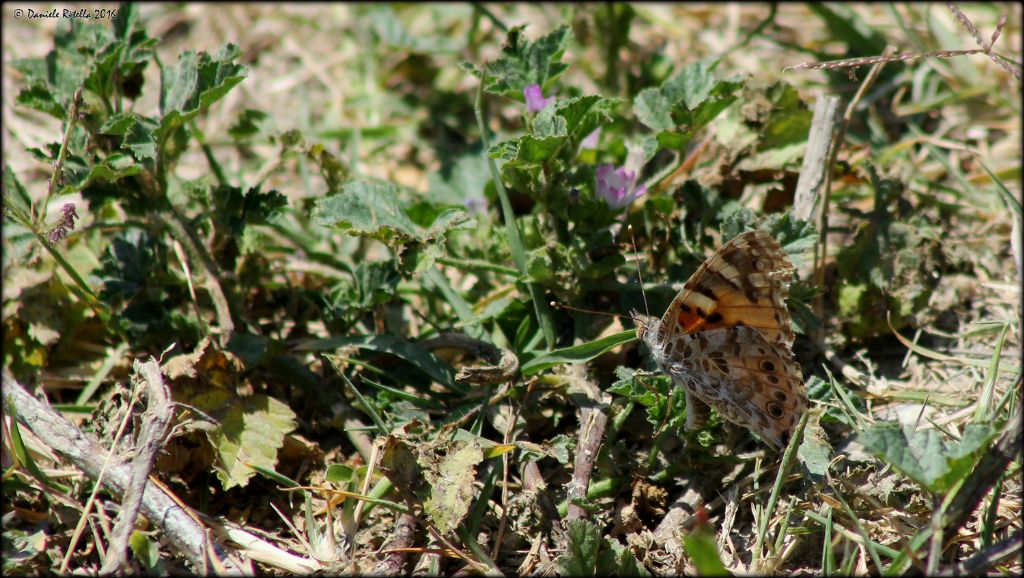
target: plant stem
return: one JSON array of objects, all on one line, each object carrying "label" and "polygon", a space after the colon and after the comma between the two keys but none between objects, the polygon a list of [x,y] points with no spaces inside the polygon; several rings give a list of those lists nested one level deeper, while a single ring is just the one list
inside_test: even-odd
[{"label": "plant stem", "polygon": [[78,297],[86,301],[96,314],[104,321],[109,319],[109,311],[105,305],[100,301],[95,293],[78,272],[52,245],[46,237],[37,231],[32,231],[43,246],[51,255],[62,269],[69,275],[74,283],[73,287],[78,289]]},{"label": "plant stem", "polygon": [[69,110],[69,114],[62,140],[49,185],[47,194],[44,198],[41,211],[37,214],[33,214],[34,229],[39,229],[46,218],[49,200],[55,195],[58,183],[63,172],[63,165],[66,159],[68,151],[68,145],[70,138],[78,117],[79,102],[82,95],[82,90],[80,87],[74,94]]},{"label": "plant stem", "polygon": [[[519,271],[523,278],[528,278],[526,255],[524,247],[514,216],[509,198],[498,170],[494,161],[487,152],[490,148],[489,137],[482,110],[483,95],[486,78],[486,72],[481,77],[475,104],[475,112],[484,147],[484,154],[500,200],[510,249]],[[556,343],[553,322],[549,306],[543,299],[542,291],[536,283],[526,282],[527,286],[548,350],[554,349]]]}]

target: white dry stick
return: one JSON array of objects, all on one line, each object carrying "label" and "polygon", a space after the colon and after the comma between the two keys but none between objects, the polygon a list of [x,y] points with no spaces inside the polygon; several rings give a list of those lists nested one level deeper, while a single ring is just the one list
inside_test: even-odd
[{"label": "white dry stick", "polygon": [[[14,408],[19,423],[29,428],[49,447],[64,456],[94,481],[99,475],[107,456],[107,451],[91,436],[84,433],[47,405],[30,394],[4,369],[2,376],[2,395],[5,408]],[[207,553],[213,553],[222,558],[221,564],[232,575],[242,575],[242,570],[218,544],[212,544],[212,548],[207,549],[206,530],[168,494],[154,484],[146,484],[141,501],[141,512],[159,529],[172,547],[187,559],[200,574],[208,568]],[[102,482],[114,495],[123,495],[130,485],[132,470],[125,464],[109,465]]]},{"label": "white dry stick", "polygon": [[162,378],[159,366],[155,359],[151,358],[147,362],[141,363],[136,359],[134,366],[136,373],[142,377],[146,387],[147,407],[142,424],[140,435],[135,447],[135,456],[130,465],[131,479],[122,501],[121,509],[114,527],[103,564],[100,570],[101,574],[114,573],[123,569],[127,561],[128,542],[135,524],[148,478],[159,451],[163,445],[170,427],[173,414],[173,406],[167,386]]}]

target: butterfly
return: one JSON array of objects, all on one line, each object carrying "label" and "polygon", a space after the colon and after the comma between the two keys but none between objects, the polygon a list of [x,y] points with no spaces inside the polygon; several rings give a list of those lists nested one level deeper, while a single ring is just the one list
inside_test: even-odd
[{"label": "butterfly", "polygon": [[657,366],[685,391],[687,414],[685,429],[690,432],[703,426],[712,407],[724,418],[754,432],[778,451],[784,449],[808,405],[801,369],[791,350],[794,337],[785,300],[793,277],[793,266],[777,241],[766,231],[756,230],[740,234],[724,245],[691,276],[660,319],[632,311],[631,315],[637,327],[637,337],[648,346]]}]

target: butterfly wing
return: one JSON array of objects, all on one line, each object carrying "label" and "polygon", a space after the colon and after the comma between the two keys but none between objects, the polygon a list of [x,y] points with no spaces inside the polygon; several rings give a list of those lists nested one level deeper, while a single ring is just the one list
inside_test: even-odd
[{"label": "butterfly wing", "polygon": [[793,276],[793,266],[777,241],[767,231],[755,230],[739,235],[724,245],[696,271],[684,285],[663,316],[660,328],[662,340],[670,340],[679,335],[736,326],[748,326],[758,329],[767,341],[784,345],[787,350],[792,346],[794,336],[790,326],[790,316],[785,303]]},{"label": "butterfly wing", "polygon": [[730,421],[751,430],[778,450],[784,449],[808,404],[800,367],[787,348],[767,340],[760,331],[751,327],[735,326],[707,330],[679,336],[668,344],[672,361],[665,369],[675,382]]}]

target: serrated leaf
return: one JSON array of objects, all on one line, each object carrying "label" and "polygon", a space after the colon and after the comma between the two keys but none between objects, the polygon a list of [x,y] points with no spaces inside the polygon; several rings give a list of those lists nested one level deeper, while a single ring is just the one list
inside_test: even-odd
[{"label": "serrated leaf", "polygon": [[214,389],[195,398],[192,402],[196,407],[208,411],[217,410],[219,426],[206,434],[219,458],[214,465],[218,477],[225,489],[247,485],[249,479],[256,473],[251,466],[257,466],[273,469],[279,449],[283,446],[285,436],[296,428],[295,413],[285,404],[267,395],[255,395],[243,398],[235,398],[223,389]]},{"label": "serrated leaf", "polygon": [[164,68],[162,78],[160,109],[162,116],[157,134],[157,140],[161,141],[175,129],[192,119],[222,97],[247,76],[247,67],[230,62],[240,54],[239,48],[233,44],[228,44],[220,49],[214,57],[205,52],[197,54],[191,50],[181,53],[177,66]]},{"label": "serrated leaf", "polygon": [[160,126],[157,122],[147,117],[133,113],[122,113],[110,117],[100,128],[100,134],[123,136],[120,147],[131,151],[136,160],[155,159],[157,146],[156,133]]},{"label": "serrated leaf", "polygon": [[3,212],[22,224],[26,226],[30,225],[32,217],[32,201],[27,191],[20,182],[10,165],[5,164],[3,173],[2,186]]},{"label": "serrated leaf", "polygon": [[603,543],[609,548],[599,553],[598,570],[598,575],[631,576],[652,576],[637,559],[629,547],[620,543],[617,539],[605,537]]},{"label": "serrated leaf", "polygon": [[96,275],[102,280],[103,286],[100,297],[110,304],[119,299],[129,299],[149,285],[154,274],[162,269],[158,253],[158,243],[146,231],[138,229],[130,229],[112,239],[101,259],[101,266]]},{"label": "serrated leaf", "polygon": [[317,200],[311,216],[317,224],[335,228],[346,233],[373,238],[394,247],[413,242],[428,243],[438,240],[449,230],[468,227],[474,223],[465,211],[458,209],[450,209],[442,212],[426,230],[415,224],[406,212],[406,207],[398,198],[398,189],[390,183],[378,183],[354,180],[346,183],[340,193]]},{"label": "serrated leaf", "polygon": [[658,141],[662,146],[682,150],[697,132],[709,123],[736,100],[735,92],[743,86],[743,82],[737,78],[729,79],[718,79],[713,75],[711,66],[704,62],[698,62],[683,69],[680,73],[664,82],[657,88],[649,88],[640,92],[634,101],[633,111],[639,121],[658,132]]},{"label": "serrated leaf", "polygon": [[648,422],[655,428],[664,426],[670,430],[678,429],[682,424],[686,414],[685,405],[685,396],[680,393],[672,393],[677,389],[670,377],[661,374],[640,376],[638,371],[619,366],[616,370],[617,380],[608,388],[607,392],[622,396],[641,405],[646,409]]},{"label": "serrated leaf", "polygon": [[240,188],[226,185],[219,185],[211,190],[210,196],[214,202],[214,219],[218,226],[225,228],[232,234],[236,236],[242,235],[247,225],[252,224],[265,224],[271,222],[279,216],[283,209],[287,207],[287,197],[275,190],[261,192],[261,184],[251,188],[243,194]]},{"label": "serrated leaf", "polygon": [[809,410],[812,412],[804,431],[803,439],[798,451],[798,457],[811,475],[820,478],[825,475],[832,458],[832,448],[828,441],[827,435],[820,423],[823,412],[816,408]]},{"label": "serrated leaf", "polygon": [[[537,137],[550,136],[568,136],[577,141],[581,140],[600,126],[611,122],[613,113],[618,109],[621,101],[594,95],[559,100],[552,106],[548,106],[539,113],[534,120],[534,130]],[[555,124],[549,119],[562,119],[561,123]]]},{"label": "serrated leaf", "polygon": [[[572,33],[569,27],[563,25],[536,41],[529,41],[522,36],[524,26],[512,27],[508,32],[501,56],[496,60],[485,65],[486,79],[485,90],[490,93],[503,95],[521,102],[525,101],[523,91],[526,86],[537,83],[545,92],[568,67],[561,59]],[[474,68],[470,70],[479,76],[479,71]]]},{"label": "serrated leaf", "polygon": [[90,71],[83,83],[84,88],[105,99],[111,97],[115,90],[115,74],[126,46],[123,42],[114,42],[109,44],[95,57]]},{"label": "serrated leaf", "polygon": [[554,350],[534,358],[522,366],[521,371],[524,376],[532,375],[551,367],[564,363],[582,363],[593,359],[622,344],[632,341],[636,338],[635,330],[628,330],[575,346]]},{"label": "serrated leaf", "polygon": [[396,245],[420,239],[422,233],[407,215],[402,204],[399,200],[397,187],[388,183],[379,183],[359,181],[348,181],[340,193],[318,200],[314,207],[312,215],[313,221],[318,224],[335,228],[346,233],[373,238],[390,245]]},{"label": "serrated leaf", "polygon": [[600,528],[588,520],[573,520],[568,523],[565,551],[556,561],[559,570],[562,575],[575,576],[597,576],[598,554],[601,544],[602,532]]},{"label": "serrated leaf", "polygon": [[668,131],[675,127],[671,114],[672,104],[666,95],[658,88],[650,87],[642,90],[634,100],[633,113],[641,123],[656,131]]},{"label": "serrated leaf", "polygon": [[42,112],[61,120],[65,120],[67,116],[64,106],[56,97],[48,86],[41,83],[36,83],[28,86],[20,91],[16,98],[16,103],[23,106]]},{"label": "serrated leaf", "polygon": [[859,439],[870,452],[931,492],[942,494],[948,491],[956,482],[970,473],[981,454],[998,434],[996,429],[986,424],[971,424],[967,426],[959,443],[947,441],[939,431],[932,429],[914,431],[912,423],[905,426],[892,422],[878,422],[860,434]]}]

